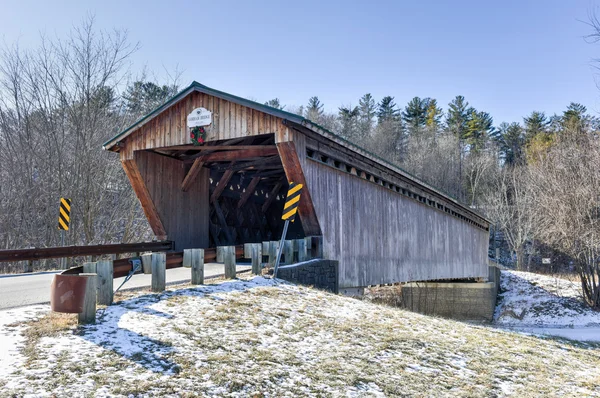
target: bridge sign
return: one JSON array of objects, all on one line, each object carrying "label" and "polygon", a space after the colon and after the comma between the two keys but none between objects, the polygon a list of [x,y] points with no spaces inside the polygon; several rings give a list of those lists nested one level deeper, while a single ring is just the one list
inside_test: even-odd
[{"label": "bridge sign", "polygon": [[204,108],[200,107],[193,110],[187,117],[187,127],[190,128],[210,125],[212,122],[212,113],[208,110]]}]

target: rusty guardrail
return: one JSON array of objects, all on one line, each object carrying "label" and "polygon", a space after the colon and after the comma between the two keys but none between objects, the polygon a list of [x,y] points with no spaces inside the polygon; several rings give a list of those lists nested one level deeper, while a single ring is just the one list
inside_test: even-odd
[{"label": "rusty guardrail", "polygon": [[130,253],[150,251],[156,252],[159,251],[169,251],[173,249],[173,241],[156,241],[154,242],[128,243],[122,244],[88,245],[90,246],[71,246],[43,248],[35,248],[8,250],[0,250],[0,262],[10,262],[56,258],[85,256],[111,254]]}]

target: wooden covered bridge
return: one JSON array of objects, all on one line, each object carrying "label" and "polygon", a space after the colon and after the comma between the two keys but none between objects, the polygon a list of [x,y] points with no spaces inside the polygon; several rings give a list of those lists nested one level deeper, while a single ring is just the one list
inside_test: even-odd
[{"label": "wooden covered bridge", "polygon": [[162,106],[104,144],[104,149],[120,153],[121,162],[155,235],[159,238],[173,240],[176,250],[279,240],[283,225],[281,218],[288,181],[305,184],[298,211],[299,216],[288,232],[288,239],[322,235],[324,258],[339,261],[338,287],[348,289],[399,282],[488,277],[488,221],[468,208],[396,167],[300,116],[215,90],[195,82]]}]

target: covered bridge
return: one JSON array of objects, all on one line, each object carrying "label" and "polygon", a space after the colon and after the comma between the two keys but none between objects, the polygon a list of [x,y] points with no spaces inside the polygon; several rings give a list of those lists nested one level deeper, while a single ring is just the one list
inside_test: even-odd
[{"label": "covered bridge", "polygon": [[[104,144],[104,149],[119,153],[121,162],[155,235],[160,239],[174,240],[176,250],[279,240],[283,225],[281,218],[288,182],[303,183],[305,188],[299,204],[298,217],[288,233],[288,239],[322,235],[324,258],[339,261],[339,288],[350,288],[398,282],[488,277],[488,221],[467,207],[387,162],[300,116],[254,102],[194,82],[156,110]],[[202,145],[192,144],[188,116],[192,121],[207,118],[200,131],[205,141]]]}]

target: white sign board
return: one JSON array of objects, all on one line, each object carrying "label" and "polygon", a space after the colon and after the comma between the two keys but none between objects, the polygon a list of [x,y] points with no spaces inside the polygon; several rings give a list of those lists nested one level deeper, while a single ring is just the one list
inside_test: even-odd
[{"label": "white sign board", "polygon": [[187,120],[187,124],[188,128],[191,128],[201,126],[206,126],[212,124],[212,113],[204,108],[196,108],[188,115]]},{"label": "white sign board", "polygon": [[542,258],[542,264],[551,264],[551,259],[549,258]]}]

